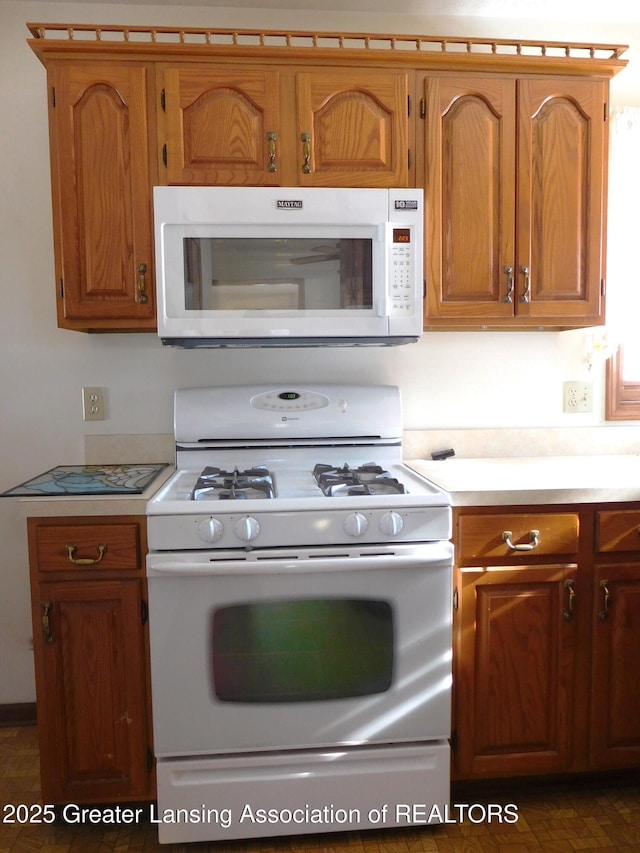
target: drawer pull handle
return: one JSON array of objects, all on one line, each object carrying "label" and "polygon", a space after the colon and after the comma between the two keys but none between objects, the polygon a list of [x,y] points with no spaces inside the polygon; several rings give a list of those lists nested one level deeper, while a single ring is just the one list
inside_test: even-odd
[{"label": "drawer pull handle", "polygon": [[512,535],[512,531],[504,531],[502,534],[502,538],[508,548],[514,551],[532,551],[541,543],[539,538],[540,534],[538,530],[530,530],[528,536],[529,534],[530,543],[514,544],[511,539]]},{"label": "drawer pull handle", "polygon": [[77,558],[74,556],[77,549],[77,545],[71,545],[67,544],[66,547],[69,560],[75,565],[93,565],[99,563],[102,559],[107,550],[107,544],[97,544],[98,558]]},{"label": "drawer pull handle", "polygon": [[606,579],[600,580],[600,587],[603,592],[603,610],[600,611],[599,616],[599,621],[606,621],[609,617],[609,610],[611,602],[611,593],[608,586],[610,580]]},{"label": "drawer pull handle", "polygon": [[563,613],[563,617],[566,622],[572,621],[575,609],[575,603],[576,595],[574,587],[574,579],[567,579],[564,583],[564,587],[568,592],[568,603],[567,608]]},{"label": "drawer pull handle", "polygon": [[44,601],[42,605],[42,617],[41,622],[44,641],[48,644],[52,644],[55,640],[55,636],[51,629],[50,619],[50,615],[49,615],[53,608],[53,601]]}]

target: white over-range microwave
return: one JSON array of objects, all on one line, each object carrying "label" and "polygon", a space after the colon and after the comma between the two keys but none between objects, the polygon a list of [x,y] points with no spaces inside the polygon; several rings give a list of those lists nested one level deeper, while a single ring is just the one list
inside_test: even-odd
[{"label": "white over-range microwave", "polygon": [[158,330],[163,343],[185,347],[232,346],[391,345],[417,341],[423,330],[423,192],[418,189],[372,189],[196,187],[171,186],[154,188]]}]

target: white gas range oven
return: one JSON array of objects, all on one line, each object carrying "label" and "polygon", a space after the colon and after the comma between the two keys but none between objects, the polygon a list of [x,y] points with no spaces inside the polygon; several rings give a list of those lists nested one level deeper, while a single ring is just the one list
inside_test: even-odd
[{"label": "white gas range oven", "polygon": [[175,393],[176,473],[148,504],[148,575],[154,735],[158,782],[158,825],[160,842],[200,841],[371,828],[437,822],[449,800],[452,577],[451,512],[447,495],[402,464],[402,418],[400,394],[396,386],[296,385],[181,389]]}]

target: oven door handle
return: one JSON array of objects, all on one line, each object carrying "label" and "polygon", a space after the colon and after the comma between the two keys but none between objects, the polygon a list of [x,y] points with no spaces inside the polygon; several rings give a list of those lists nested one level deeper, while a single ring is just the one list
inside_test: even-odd
[{"label": "oven door handle", "polygon": [[361,551],[349,556],[339,555],[297,556],[227,559],[220,559],[185,554],[176,560],[176,555],[149,554],[147,558],[147,577],[169,577],[239,575],[254,575],[263,577],[272,574],[347,572],[360,570],[389,569],[393,571],[419,567],[426,571],[436,566],[451,565],[453,557],[453,548],[449,542],[431,543],[409,555]]}]

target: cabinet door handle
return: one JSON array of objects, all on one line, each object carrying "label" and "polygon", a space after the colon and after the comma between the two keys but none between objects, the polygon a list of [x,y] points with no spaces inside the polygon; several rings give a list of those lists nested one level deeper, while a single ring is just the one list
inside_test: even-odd
[{"label": "cabinet door handle", "polygon": [[511,539],[512,535],[512,531],[504,531],[502,534],[502,538],[508,548],[514,551],[532,551],[540,544],[539,531],[537,530],[530,530],[528,535],[530,542],[528,543],[514,544]]},{"label": "cabinet door handle", "polygon": [[276,145],[277,137],[275,132],[271,131],[266,134],[267,141],[268,159],[267,172],[273,173],[277,171],[276,154]]},{"label": "cabinet door handle", "polygon": [[76,565],[93,565],[99,563],[107,550],[107,544],[99,544],[96,546],[98,553],[98,558],[77,558],[74,556],[77,549],[77,545],[71,545],[67,544],[66,548],[68,555],[69,561]]},{"label": "cabinet door handle", "polygon": [[55,636],[51,629],[50,618],[50,614],[53,608],[53,601],[44,601],[42,604],[42,617],[41,622],[44,641],[48,644],[52,644],[55,640]]},{"label": "cabinet door handle", "polygon": [[608,578],[601,580],[599,585],[603,593],[603,609],[599,613],[599,621],[606,621],[609,617],[609,612],[611,601],[611,593],[608,586],[609,582]]},{"label": "cabinet door handle", "polygon": [[522,295],[520,298],[520,303],[528,303],[531,301],[530,292],[530,272],[529,267],[525,265],[520,265],[520,271],[524,277],[524,290]]},{"label": "cabinet door handle", "polygon": [[137,291],[137,300],[139,304],[146,304],[148,301],[148,294],[146,290],[146,282],[147,264],[142,263],[137,266],[137,283],[136,287]]},{"label": "cabinet door handle", "polygon": [[576,595],[574,587],[574,579],[567,579],[564,583],[564,587],[568,592],[568,600],[567,607],[563,613],[563,617],[566,622],[572,621],[575,609],[575,605]]},{"label": "cabinet door handle", "polygon": [[513,267],[509,265],[503,267],[503,271],[507,276],[507,292],[503,299],[503,303],[512,303],[513,301],[514,284]]},{"label": "cabinet door handle", "polygon": [[301,140],[303,144],[303,164],[301,169],[303,174],[310,174],[312,170],[310,161],[311,159],[311,135],[308,133],[301,133]]}]

